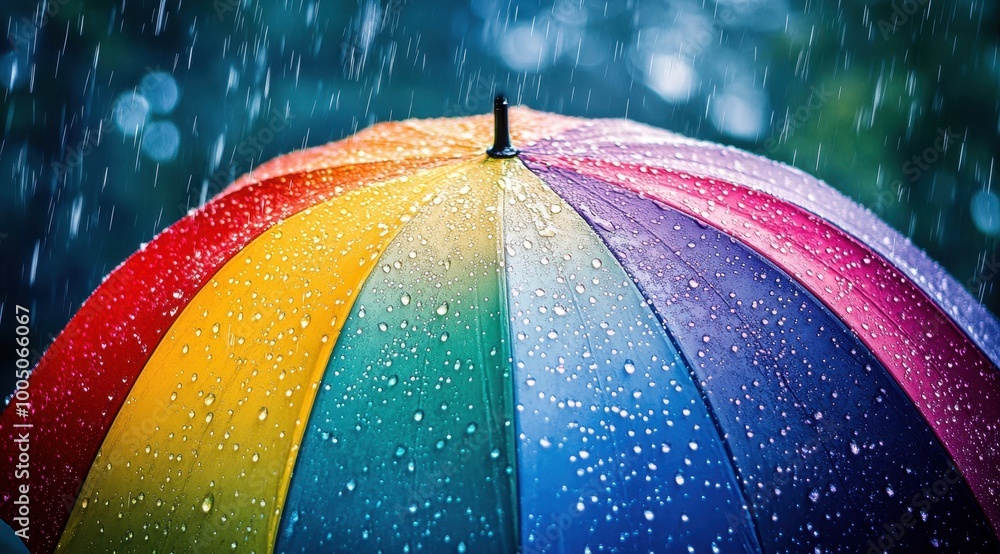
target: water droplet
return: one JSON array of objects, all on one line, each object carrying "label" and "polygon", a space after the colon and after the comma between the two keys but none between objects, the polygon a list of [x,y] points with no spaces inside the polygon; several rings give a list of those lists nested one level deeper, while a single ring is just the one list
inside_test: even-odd
[{"label": "water droplet", "polygon": [[675,482],[679,485],[683,485],[685,481],[685,479],[682,475],[678,474],[675,478]]},{"label": "water droplet", "polygon": [[406,455],[407,450],[408,449],[404,446],[402,445],[398,445],[394,453],[395,458],[401,458]]},{"label": "water droplet", "polygon": [[624,369],[627,374],[634,374],[636,370],[636,368],[633,361],[631,360],[626,360],[625,364],[624,365]]},{"label": "water droplet", "polygon": [[258,417],[259,421],[264,421],[268,416],[268,410],[266,407],[262,407],[259,412]]},{"label": "water droplet", "polygon": [[436,310],[437,315],[442,316],[446,315],[448,313],[449,307],[448,303],[446,302],[445,302],[439,306]]},{"label": "water droplet", "polygon": [[212,510],[214,503],[214,496],[210,491],[204,498],[201,505],[201,508],[204,513],[208,513]]},{"label": "water droplet", "polygon": [[204,402],[206,406],[209,406],[213,404],[216,399],[216,397],[214,393],[209,393],[205,398]]},{"label": "water droplet", "polygon": [[303,329],[307,328],[310,323],[311,319],[309,315],[307,314],[301,318],[300,323],[301,328]]},{"label": "water droplet", "polygon": [[351,479],[346,483],[346,487],[348,491],[354,491],[357,485],[357,483],[355,479]]},{"label": "water droplet", "polygon": [[424,417],[424,412],[421,410],[417,410],[414,414],[414,420],[418,422],[422,421]]},{"label": "water droplet", "polygon": [[698,288],[699,284],[696,280],[693,279],[689,281],[689,287],[693,289],[696,288]]},{"label": "water droplet", "polygon": [[469,424],[466,429],[467,434],[473,434],[477,430],[477,426],[476,423],[469,423]]},{"label": "water droplet", "polygon": [[645,510],[644,512],[644,516],[647,521],[652,521],[655,517],[653,512],[649,510]]},{"label": "water droplet", "polygon": [[602,265],[602,261],[598,258],[594,258],[591,263],[592,267],[595,269],[599,269]]},{"label": "water droplet", "polygon": [[411,298],[409,294],[407,293],[403,293],[400,299],[402,305],[407,306],[410,304]]}]

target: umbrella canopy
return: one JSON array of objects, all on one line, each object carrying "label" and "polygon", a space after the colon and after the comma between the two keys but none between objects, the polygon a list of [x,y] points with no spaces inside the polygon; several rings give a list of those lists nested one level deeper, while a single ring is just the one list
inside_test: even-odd
[{"label": "umbrella canopy", "polygon": [[[30,518],[30,548],[37,551],[264,551],[453,552],[875,551],[936,546],[954,551],[996,549],[1000,519],[1000,326],[952,278],[897,233],[831,188],[801,172],[734,149],[692,140],[628,121],[590,121],[519,109],[512,110],[513,147],[508,139],[506,101],[498,99],[493,121],[488,116],[379,124],[344,141],[287,155],[264,165],[163,232],[109,275],[46,353],[29,379],[30,411],[6,409],[0,418],[1,515],[16,531]],[[30,475],[11,479],[20,456],[16,437],[30,432]],[[22,484],[29,487],[30,517],[18,502]]]}]

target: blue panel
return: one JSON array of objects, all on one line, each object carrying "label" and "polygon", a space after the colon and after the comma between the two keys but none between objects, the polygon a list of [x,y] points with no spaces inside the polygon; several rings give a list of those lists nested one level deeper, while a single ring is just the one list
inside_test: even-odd
[{"label": "blue panel", "polygon": [[759,547],[736,478],[718,434],[690,374],[656,318],[622,268],[582,218],[524,168],[509,178],[503,217],[515,387],[521,527],[524,552],[759,552]]}]

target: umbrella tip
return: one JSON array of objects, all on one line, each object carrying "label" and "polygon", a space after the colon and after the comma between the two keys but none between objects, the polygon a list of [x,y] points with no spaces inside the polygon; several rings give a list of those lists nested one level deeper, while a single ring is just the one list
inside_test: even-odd
[{"label": "umbrella tip", "polygon": [[508,111],[509,105],[507,97],[502,94],[498,94],[494,100],[494,145],[486,151],[490,157],[497,158],[512,158],[520,152],[512,146],[510,137]]}]

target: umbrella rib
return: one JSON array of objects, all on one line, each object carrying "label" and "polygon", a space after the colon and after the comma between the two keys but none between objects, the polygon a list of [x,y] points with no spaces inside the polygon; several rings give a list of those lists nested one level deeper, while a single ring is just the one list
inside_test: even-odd
[{"label": "umbrella rib", "polygon": [[[720,442],[731,462],[731,467],[738,477],[742,473],[735,463],[736,457],[727,439],[728,434],[723,427],[710,398],[694,368],[695,364],[684,351],[681,345],[672,332],[666,319],[653,304],[649,303],[650,308],[660,322],[661,328],[664,334],[678,353],[685,361],[685,366],[693,384],[701,397],[707,413],[714,426],[720,438]],[[741,478],[736,481],[740,486],[743,498],[747,505],[752,519],[757,520],[756,510],[752,508],[753,504],[750,491],[746,489],[749,483],[745,478]],[[646,299],[651,297],[642,285],[629,271],[622,266],[636,287]],[[704,278],[704,274],[697,270],[681,257],[675,256],[678,261],[698,276]],[[764,541],[759,529],[759,525],[754,524],[754,531],[759,545],[763,549]],[[759,353],[763,349],[756,332],[751,331],[750,335],[757,344]],[[604,243],[618,264],[622,264],[611,245]],[[710,291],[728,306],[723,295],[713,288],[707,287]],[[624,212],[609,203],[611,207],[620,213],[627,216]],[[763,379],[767,377],[759,369],[754,368]],[[752,329],[748,322],[740,318],[747,327]],[[779,380],[785,385],[782,377],[778,376]],[[650,231],[646,226],[642,225],[646,230]]]},{"label": "umbrella rib", "polygon": [[[514,417],[519,400],[518,389],[515,383],[515,351],[511,335],[510,323],[509,288],[507,277],[508,260],[504,245],[507,230],[504,225],[506,214],[506,204],[508,189],[502,186],[498,195],[497,212],[497,258],[502,264],[498,273],[499,285],[499,301],[501,316],[501,323],[500,327],[508,366],[508,377],[505,382],[510,399],[511,413],[510,440],[505,440],[504,447],[510,450],[508,461],[514,470],[512,476],[511,503],[513,507],[513,528],[515,544],[520,545],[522,540],[520,524],[524,519],[520,500],[521,474],[518,470],[519,444]],[[504,166],[504,175],[509,166],[507,162],[501,162]]]},{"label": "umbrella rib", "polygon": [[[734,306],[727,297],[714,288],[709,286],[707,288],[725,305],[731,309],[737,316],[747,329],[751,330],[750,336],[754,337],[754,341],[757,345],[757,352],[767,351],[760,342],[759,331],[737,310],[733,310]],[[783,375],[776,371],[774,374],[781,386],[794,401],[793,405],[803,406],[798,411],[808,416],[810,411],[807,407],[807,402],[803,401],[795,392],[795,390]],[[638,220],[630,218],[630,216],[613,204],[608,203],[609,206],[620,213],[625,217],[631,219],[635,224],[639,225],[653,236],[657,235],[654,230],[649,228],[645,223]],[[686,266],[692,272],[702,278],[706,283],[709,282],[705,274],[694,267],[683,258],[675,255],[675,259]],[[836,465],[834,457],[825,442],[819,441],[827,458],[835,468]],[[850,488],[839,473],[835,473],[837,480],[846,490],[850,490]],[[709,411],[714,422],[718,425],[721,431],[721,422],[718,420],[714,410],[709,405]],[[703,392],[696,374],[692,376],[696,384],[703,393],[706,403],[710,403],[707,394]],[[774,269],[781,274],[785,273],[775,266],[769,261],[762,257],[760,258]],[[791,276],[786,274],[786,280],[790,283],[795,283]],[[763,378],[768,378],[769,374],[765,374],[758,370],[758,374]],[[817,301],[817,305],[824,309],[826,309],[821,302]],[[806,294],[809,294],[805,287],[801,287]],[[752,249],[745,245],[750,252],[756,252]],[[665,318],[662,322],[666,329]],[[637,286],[642,290],[641,286],[636,282]],[[707,224],[714,229],[716,228],[710,224]],[[805,416],[804,421],[810,418]],[[668,335],[672,334],[667,329]],[[658,311],[653,307],[654,312]],[[690,365],[691,369],[695,366]],[[607,183],[613,186],[613,183]]]}]

